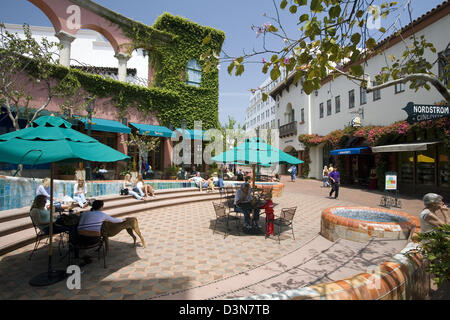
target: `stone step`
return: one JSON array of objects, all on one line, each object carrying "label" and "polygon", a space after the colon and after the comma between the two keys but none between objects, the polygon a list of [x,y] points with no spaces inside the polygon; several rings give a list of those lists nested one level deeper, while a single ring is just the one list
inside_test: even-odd
[{"label": "stone step", "polygon": [[[29,217],[29,207],[21,207],[23,208],[12,209],[10,210],[0,211],[0,224],[4,222],[22,218]],[[191,193],[197,191],[198,193],[198,188],[179,188],[175,189],[167,189],[154,191],[157,196],[160,195],[163,199],[163,197],[172,195],[173,196],[179,195],[187,193]],[[120,200],[129,199],[135,199],[129,195],[127,196],[113,195],[108,195],[95,198],[105,201],[105,206],[111,202],[117,201],[120,196]]]},{"label": "stone step", "polygon": [[[156,194],[156,197],[148,197],[145,202],[153,204],[163,201],[171,199],[187,198],[203,196],[206,194],[209,195],[214,194],[219,195],[219,192],[200,192],[197,190],[193,190],[195,191],[176,193],[172,193]],[[126,198],[116,198],[116,200],[112,200],[104,203],[104,210],[108,210],[124,206],[133,206],[140,205],[145,201],[135,199],[135,198],[130,196]]]},{"label": "stone step", "polygon": [[[126,206],[126,212],[139,212],[143,208],[147,208],[150,206],[155,207],[162,207],[155,204],[157,203],[171,200],[172,199],[194,198],[206,195],[219,195],[219,192],[200,192],[195,190],[193,191],[169,192],[164,192],[158,193],[156,197],[151,197],[144,201],[137,200],[131,196],[115,196],[115,199],[111,199],[107,202],[105,202],[104,211],[108,212],[114,209],[118,209]],[[8,220],[0,221],[0,237],[19,231],[33,227],[29,215],[28,208],[27,211],[21,213],[17,213]],[[138,206],[137,210],[130,210],[134,206]]]},{"label": "stone step", "polygon": [[[133,199],[131,199],[137,202],[137,205],[129,206],[120,206],[112,208],[105,208],[104,212],[112,216],[117,217],[124,216],[143,211],[149,211],[163,207],[172,206],[201,201],[220,200],[220,195],[218,192],[210,193],[205,192],[201,193],[197,191],[198,196],[184,197],[171,197],[157,201],[150,200],[146,201],[140,201]],[[28,217],[10,221],[5,223],[6,227],[2,228],[4,223],[0,224],[0,237],[0,256],[7,253],[34,242],[35,236],[35,232],[32,226],[30,218]],[[9,230],[16,230],[10,233]],[[125,198],[124,200],[129,200]]]}]

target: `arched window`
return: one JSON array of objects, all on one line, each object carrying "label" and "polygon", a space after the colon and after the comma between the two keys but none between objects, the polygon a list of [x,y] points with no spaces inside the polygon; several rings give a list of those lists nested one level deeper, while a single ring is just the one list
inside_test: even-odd
[{"label": "arched window", "polygon": [[188,62],[187,67],[187,79],[186,84],[191,85],[198,87],[200,86],[201,81],[202,71],[201,67],[198,62],[194,59],[192,59]]}]

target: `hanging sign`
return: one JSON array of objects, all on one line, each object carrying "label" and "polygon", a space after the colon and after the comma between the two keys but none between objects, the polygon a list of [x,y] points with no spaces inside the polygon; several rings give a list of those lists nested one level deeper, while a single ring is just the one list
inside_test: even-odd
[{"label": "hanging sign", "polygon": [[397,173],[395,172],[386,172],[385,177],[385,190],[397,190]]},{"label": "hanging sign", "polygon": [[436,119],[444,117],[450,117],[450,106],[441,105],[430,105],[414,104],[413,102],[409,102],[405,108],[401,109],[408,113],[408,117],[406,120],[409,124]]},{"label": "hanging sign", "polygon": [[360,117],[354,117],[351,122],[351,126],[354,127],[361,127],[361,121]]}]

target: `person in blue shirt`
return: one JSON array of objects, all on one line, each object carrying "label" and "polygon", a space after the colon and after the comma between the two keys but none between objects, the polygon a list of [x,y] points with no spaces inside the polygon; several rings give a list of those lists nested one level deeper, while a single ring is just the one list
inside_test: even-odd
[{"label": "person in blue shirt", "polygon": [[329,198],[332,198],[332,194],[335,193],[335,194],[334,198],[337,199],[339,194],[339,189],[340,175],[337,169],[337,167],[333,167],[333,171],[329,174],[329,178],[331,185],[332,188],[329,194]]},{"label": "person in blue shirt", "polygon": [[295,182],[296,181],[297,167],[294,165],[293,164],[290,168],[291,180],[293,182]]}]

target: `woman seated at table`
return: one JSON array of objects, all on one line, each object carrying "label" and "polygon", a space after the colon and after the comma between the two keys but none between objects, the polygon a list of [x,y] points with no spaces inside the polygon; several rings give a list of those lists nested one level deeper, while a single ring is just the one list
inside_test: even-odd
[{"label": "woman seated at table", "polygon": [[[34,225],[40,229],[43,233],[47,235],[49,234],[50,213],[51,212],[47,210],[46,205],[47,199],[45,195],[37,195],[34,200],[32,205],[30,209],[30,216],[32,220]],[[57,224],[57,216],[53,216],[53,234],[57,234],[63,232],[68,232],[73,230],[69,227]]]},{"label": "woman seated at table", "polygon": [[135,184],[136,186],[135,190],[134,191],[138,193],[141,197],[148,197],[149,193],[153,198],[155,195],[154,191],[151,185],[146,185],[143,179],[143,175],[141,174],[139,174]]},{"label": "woman seated at table", "polygon": [[133,190],[133,184],[131,180],[131,176],[130,174],[126,174],[123,183],[123,190],[127,190],[127,193],[132,196],[139,200],[144,200],[143,196],[140,195],[134,191]]},{"label": "woman seated at table", "polygon": [[254,216],[253,221],[258,229],[262,228],[258,225],[259,218],[259,214],[260,210],[258,208],[254,208],[254,204],[252,202],[253,198],[250,191],[250,185],[247,183],[245,183],[236,191],[234,203],[236,212],[240,212],[244,214],[244,227],[249,230],[251,227],[250,215],[254,209]]},{"label": "woman seated at table", "polygon": [[74,199],[77,203],[79,207],[84,208],[88,206],[88,203],[86,199],[87,190],[87,186],[84,180],[83,179],[79,179],[75,185],[74,188]]},{"label": "woman seated at table", "polygon": [[94,244],[98,241],[101,234],[101,227],[104,221],[109,221],[115,223],[120,223],[125,220],[118,218],[114,218],[105,213],[101,211],[103,209],[104,203],[102,200],[95,200],[90,211],[82,212],[80,214],[80,219],[77,230],[78,230],[77,243],[89,245],[90,244]]},{"label": "woman seated at table", "polygon": [[[101,232],[101,228],[104,221],[109,221],[115,223],[120,223],[125,220],[118,218],[114,218],[101,211],[105,203],[101,200],[95,200],[90,211],[82,212],[80,214],[80,220],[77,229],[77,231],[71,241],[76,244],[81,245],[87,246],[94,245],[100,241]],[[75,258],[78,258],[79,254],[78,247],[75,250]],[[87,255],[86,257],[84,257],[86,263],[90,263],[90,259]]]}]

